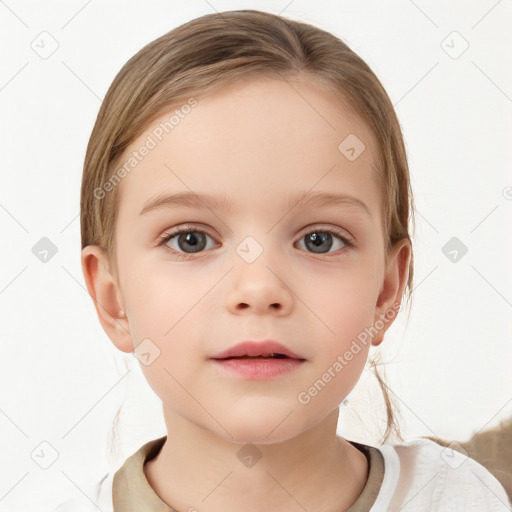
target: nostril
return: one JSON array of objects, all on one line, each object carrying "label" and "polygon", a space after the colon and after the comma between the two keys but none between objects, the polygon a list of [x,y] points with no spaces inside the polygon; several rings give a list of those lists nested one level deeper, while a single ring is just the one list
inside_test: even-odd
[{"label": "nostril", "polygon": [[[283,307],[282,306],[280,303],[271,303],[269,307],[274,309],[279,310]],[[250,307],[249,304],[245,303],[239,303],[238,308],[242,309],[246,309]]]}]

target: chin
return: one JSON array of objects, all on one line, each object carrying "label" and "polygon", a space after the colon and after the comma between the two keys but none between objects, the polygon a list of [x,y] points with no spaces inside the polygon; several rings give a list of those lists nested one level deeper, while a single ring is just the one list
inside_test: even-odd
[{"label": "chin", "polygon": [[217,426],[215,430],[222,438],[228,441],[244,444],[250,443],[255,444],[273,444],[287,441],[299,435],[307,429],[298,417],[297,410],[292,407],[282,404],[271,406],[267,402],[266,407],[253,405],[249,410],[243,407],[236,410],[231,410],[220,422],[227,431]]}]

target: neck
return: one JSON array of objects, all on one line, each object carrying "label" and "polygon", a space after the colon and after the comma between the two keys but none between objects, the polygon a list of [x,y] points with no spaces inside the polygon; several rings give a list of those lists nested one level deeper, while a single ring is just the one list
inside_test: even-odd
[{"label": "neck", "polygon": [[273,444],[244,444],[225,440],[177,415],[164,411],[169,436],[158,455],[144,466],[144,471],[151,486],[163,501],[178,510],[204,510],[209,512],[243,510],[247,512],[278,510],[285,512],[305,509],[311,512],[337,512],[348,509],[361,493],[366,482],[368,470],[366,456],[342,438],[335,435],[339,410],[337,408],[319,424],[291,439]]}]

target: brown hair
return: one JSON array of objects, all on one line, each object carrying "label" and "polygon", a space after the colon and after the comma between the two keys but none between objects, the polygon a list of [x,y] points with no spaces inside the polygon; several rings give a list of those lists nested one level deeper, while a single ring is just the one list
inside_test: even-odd
[{"label": "brown hair", "polygon": [[[103,101],[89,141],[85,158],[81,191],[81,228],[82,246],[97,245],[105,248],[115,271],[115,228],[119,191],[119,186],[98,197],[98,192],[113,177],[127,147],[157,118],[196,95],[205,94],[235,79],[251,73],[279,78],[301,75],[321,85],[342,103],[347,102],[371,129],[378,143],[379,174],[381,179],[384,200],[383,227],[386,243],[386,257],[397,242],[409,238],[409,218],[414,223],[412,194],[406,152],[399,122],[390,99],[376,76],[364,61],[336,36],[311,25],[256,10],[235,10],[206,15],[179,26],[147,45],[129,60],[116,76]],[[384,396],[388,418],[384,441],[392,431],[401,438],[393,413],[393,405],[384,383],[376,374]],[[410,301],[413,281],[413,259],[411,254],[406,300]]]}]

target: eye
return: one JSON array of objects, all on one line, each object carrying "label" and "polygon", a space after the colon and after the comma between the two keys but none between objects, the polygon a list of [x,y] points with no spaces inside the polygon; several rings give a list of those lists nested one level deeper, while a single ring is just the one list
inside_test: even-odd
[{"label": "eye", "polygon": [[333,249],[334,251],[353,246],[352,241],[343,233],[339,230],[335,229],[313,229],[301,237],[297,244],[301,244],[302,241],[304,247],[309,251],[316,254],[327,254]]},{"label": "eye", "polygon": [[[185,226],[163,234],[157,242],[157,246],[163,246],[170,251],[178,258],[185,259],[193,257],[194,254],[203,252],[215,246],[215,243],[210,235],[201,229]],[[328,229],[322,228],[315,228],[310,230],[304,235],[296,243],[300,248],[304,248],[308,251],[317,254],[325,254],[353,246],[352,240],[347,237],[345,233],[340,230],[333,228]],[[209,239],[213,242],[209,244]]]},{"label": "eye", "polygon": [[170,233],[166,233],[158,240],[158,245],[165,245],[174,253],[179,257],[186,258],[190,255],[212,248],[208,243],[208,239],[213,240],[211,236],[204,231],[196,228],[188,228],[179,228]]}]

